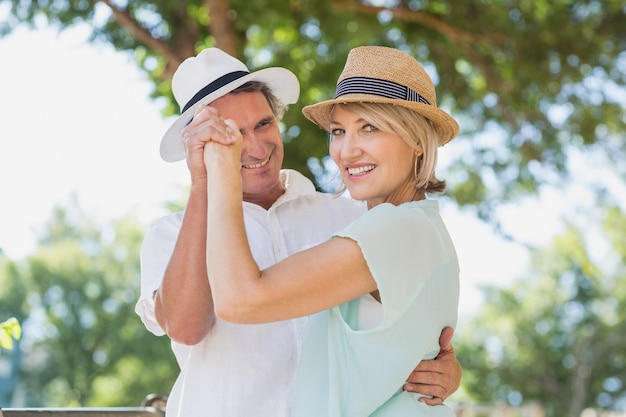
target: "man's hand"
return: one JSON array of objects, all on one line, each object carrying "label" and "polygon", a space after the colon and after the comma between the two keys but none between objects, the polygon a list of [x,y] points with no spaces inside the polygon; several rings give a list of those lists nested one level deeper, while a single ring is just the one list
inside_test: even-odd
[{"label": "man's hand", "polygon": [[191,175],[192,184],[199,181],[203,183],[206,179],[206,171],[204,161],[204,152],[206,144],[212,142],[228,145],[233,144],[240,135],[240,133],[234,122],[228,123],[222,118],[216,108],[205,105],[200,105],[197,109],[192,120],[181,132],[182,140],[185,148],[187,164]]},{"label": "man's hand", "polygon": [[440,350],[438,356],[433,360],[424,360],[414,369],[404,386],[405,391],[416,392],[432,397],[433,398],[423,397],[419,400],[429,405],[439,405],[460,387],[462,372],[461,366],[456,359],[451,341],[455,330],[450,327],[445,327],[442,332],[439,340]]}]

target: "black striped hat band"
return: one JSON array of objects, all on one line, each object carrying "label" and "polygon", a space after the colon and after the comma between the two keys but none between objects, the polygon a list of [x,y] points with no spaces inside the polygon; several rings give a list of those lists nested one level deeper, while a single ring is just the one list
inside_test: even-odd
[{"label": "black striped hat band", "polygon": [[181,114],[205,97],[222,87],[250,73],[246,71],[235,71],[226,74],[220,77],[214,81],[204,87],[193,96],[182,109]]},{"label": "black striped hat band", "polygon": [[343,95],[352,94],[370,94],[392,99],[405,100],[407,101],[418,102],[429,105],[431,104],[416,92],[408,87],[391,81],[374,78],[364,77],[351,77],[343,80],[337,85],[335,97],[336,99]]}]

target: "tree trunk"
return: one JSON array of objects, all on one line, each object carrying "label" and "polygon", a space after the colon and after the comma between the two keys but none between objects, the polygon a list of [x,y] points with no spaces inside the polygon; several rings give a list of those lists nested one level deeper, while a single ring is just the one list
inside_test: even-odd
[{"label": "tree trunk", "polygon": [[215,46],[228,53],[236,57],[240,57],[240,50],[237,37],[234,28],[233,21],[235,17],[235,12],[231,9],[229,0],[206,0],[206,6],[209,14],[210,22],[209,26],[211,34],[215,40]]}]

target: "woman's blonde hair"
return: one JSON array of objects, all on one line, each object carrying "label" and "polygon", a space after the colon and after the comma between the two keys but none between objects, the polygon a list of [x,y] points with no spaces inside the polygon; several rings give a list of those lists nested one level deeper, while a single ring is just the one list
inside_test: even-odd
[{"label": "woman's blonde hair", "polygon": [[[372,124],[380,130],[394,133],[401,137],[410,147],[416,150],[421,146],[422,154],[416,157],[414,174],[412,176],[414,184],[417,190],[427,193],[440,193],[444,191],[446,186],[445,180],[440,180],[434,175],[437,162],[437,150],[441,135],[430,121],[416,112],[405,107],[384,103],[368,103],[352,102],[339,104],[345,109],[358,115]],[[342,192],[346,189],[344,185],[338,192]]]}]

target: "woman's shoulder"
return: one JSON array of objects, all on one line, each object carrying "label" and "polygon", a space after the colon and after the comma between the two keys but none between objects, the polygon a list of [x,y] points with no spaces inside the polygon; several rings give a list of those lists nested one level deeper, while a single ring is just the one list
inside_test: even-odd
[{"label": "woman's shoulder", "polygon": [[383,203],[376,206],[369,210],[366,215],[358,220],[365,222],[377,221],[393,223],[418,222],[424,219],[439,218],[439,206],[437,201],[433,200],[418,200],[404,203],[396,206],[390,203]]}]

